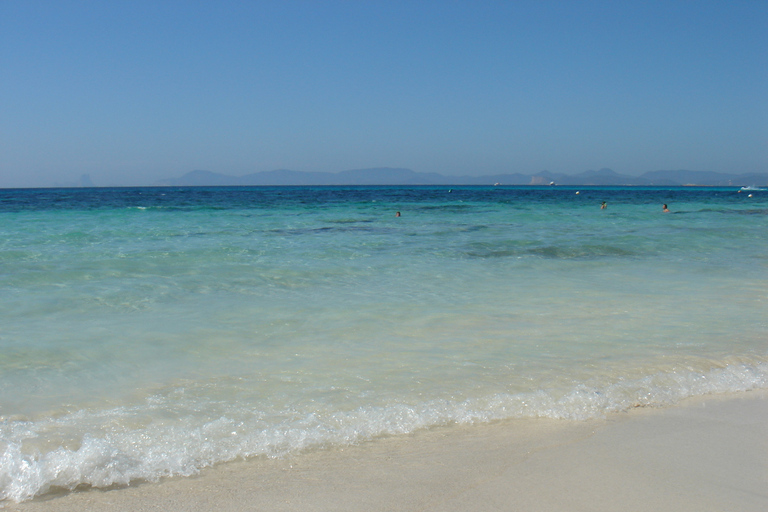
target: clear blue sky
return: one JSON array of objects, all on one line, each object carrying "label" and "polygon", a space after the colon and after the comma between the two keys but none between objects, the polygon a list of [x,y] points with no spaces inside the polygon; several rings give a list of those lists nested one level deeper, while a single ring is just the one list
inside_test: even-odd
[{"label": "clear blue sky", "polygon": [[416,171],[458,175],[549,171],[571,173],[606,167],[627,175],[668,168],[730,172],[768,172],[768,1],[364,1],[76,1],[0,0],[0,187],[39,186],[75,180],[87,172],[97,185],[147,184],[198,169],[238,175],[281,168],[303,171],[335,171],[373,167],[407,167]]}]

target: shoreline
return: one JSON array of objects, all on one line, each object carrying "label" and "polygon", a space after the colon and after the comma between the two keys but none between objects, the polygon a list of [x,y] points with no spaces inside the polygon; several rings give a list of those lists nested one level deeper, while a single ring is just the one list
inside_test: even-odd
[{"label": "shoreline", "polygon": [[276,459],[259,458],[222,464],[202,471],[198,476],[166,478],[158,483],[140,483],[123,488],[87,490],[56,495],[49,494],[24,503],[1,503],[5,510],[32,512],[100,511],[125,510],[224,511],[247,510],[282,511],[454,511],[477,510],[542,511],[584,510],[691,511],[721,510],[760,511],[768,509],[768,389],[691,398],[669,408],[640,408],[589,421],[537,419],[511,420],[484,425],[442,427],[405,436],[387,437],[355,446],[316,451]]}]

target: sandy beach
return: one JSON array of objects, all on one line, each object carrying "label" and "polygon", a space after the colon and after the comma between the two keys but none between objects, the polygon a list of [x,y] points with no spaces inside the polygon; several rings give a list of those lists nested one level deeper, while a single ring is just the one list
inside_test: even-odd
[{"label": "sandy beach", "polygon": [[510,421],[487,425],[435,429],[405,437],[386,438],[350,448],[312,452],[279,460],[260,459],[223,464],[190,478],[175,478],[110,490],[91,490],[43,497],[27,503],[5,503],[6,510],[56,512],[90,510],[174,511],[253,510],[276,511],[637,511],[763,511],[768,509],[768,391],[752,391],[747,393],[691,399],[675,407],[663,409],[639,409],[598,420],[575,422],[542,419]]}]

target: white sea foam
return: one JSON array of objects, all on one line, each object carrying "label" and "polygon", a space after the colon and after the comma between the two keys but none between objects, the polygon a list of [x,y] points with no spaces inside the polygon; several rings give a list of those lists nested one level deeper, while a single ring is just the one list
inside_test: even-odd
[{"label": "white sea foam", "polygon": [[[768,387],[768,362],[753,364],[733,364],[703,372],[682,369],[650,375],[637,380],[619,380],[601,387],[580,384],[562,394],[544,390],[517,394],[500,393],[489,397],[458,401],[433,400],[423,403],[394,403],[384,406],[363,406],[350,411],[301,412],[284,410],[284,419],[267,425],[222,416],[197,423],[190,417],[169,421],[156,420],[139,428],[130,427],[137,417],[148,411],[123,407],[101,412],[80,411],[59,418],[40,421],[23,421],[6,418],[0,424],[2,439],[0,459],[0,500],[23,501],[57,488],[72,489],[82,485],[104,488],[139,481],[155,481],[166,476],[189,476],[217,463],[255,456],[277,457],[320,447],[342,446],[372,439],[378,436],[403,434],[439,425],[482,423],[501,419],[542,417],[572,420],[584,420],[641,406],[669,406],[687,397],[728,392],[737,392]],[[68,432],[69,438],[63,445],[49,449],[61,432]],[[79,430],[83,424],[90,426],[85,431]]]}]

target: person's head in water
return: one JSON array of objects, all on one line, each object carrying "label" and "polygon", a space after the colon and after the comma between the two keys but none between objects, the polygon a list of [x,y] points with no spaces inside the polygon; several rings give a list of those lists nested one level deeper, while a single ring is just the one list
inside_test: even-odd
[{"label": "person's head in water", "polygon": [[607,208],[607,204],[604,200],[601,205],[601,209],[605,209]]},{"label": "person's head in water", "polygon": [[669,212],[669,210],[667,206],[667,204],[663,204],[663,212]]},{"label": "person's head in water", "polygon": [[400,215],[402,214],[398,211],[399,212],[396,212],[395,216],[398,217],[402,216]]}]

